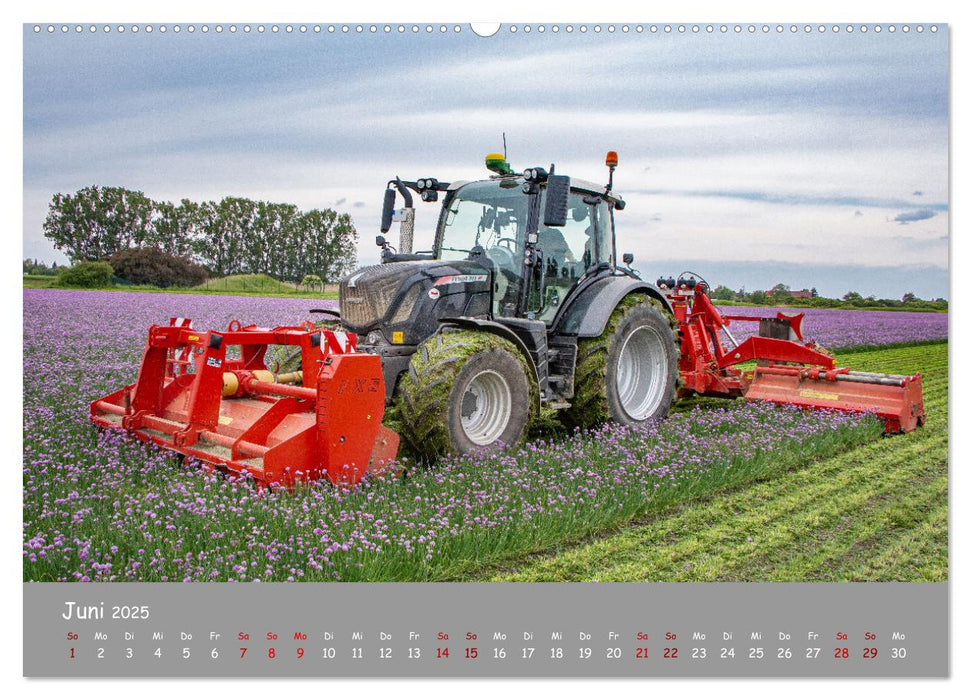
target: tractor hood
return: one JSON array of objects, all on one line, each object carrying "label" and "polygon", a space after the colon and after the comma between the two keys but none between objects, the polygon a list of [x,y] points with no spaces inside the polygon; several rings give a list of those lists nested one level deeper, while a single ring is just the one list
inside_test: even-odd
[{"label": "tractor hood", "polygon": [[392,342],[394,329],[399,331],[398,342],[409,343],[413,335],[418,343],[425,325],[436,324],[439,318],[488,315],[491,303],[492,272],[489,267],[474,261],[420,260],[379,264],[358,269],[340,283],[340,310],[343,324],[348,330],[360,334],[379,329]]}]

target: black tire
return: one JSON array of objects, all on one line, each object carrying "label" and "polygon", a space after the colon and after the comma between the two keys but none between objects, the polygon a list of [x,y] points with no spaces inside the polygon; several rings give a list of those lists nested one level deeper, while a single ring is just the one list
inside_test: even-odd
[{"label": "black tire", "polygon": [[422,343],[412,357],[408,370],[398,383],[395,400],[402,435],[416,453],[430,459],[448,453],[459,454],[521,444],[531,420],[535,386],[525,360],[513,344],[491,333],[474,331],[445,329]]},{"label": "black tire", "polygon": [[679,373],[678,365],[679,353],[676,341],[675,322],[657,301],[640,293],[625,298],[612,313],[601,336],[579,340],[575,377],[575,393],[570,407],[561,412],[561,418],[567,426],[586,428],[613,421],[626,425],[635,425],[662,418],[668,414],[676,396]]}]

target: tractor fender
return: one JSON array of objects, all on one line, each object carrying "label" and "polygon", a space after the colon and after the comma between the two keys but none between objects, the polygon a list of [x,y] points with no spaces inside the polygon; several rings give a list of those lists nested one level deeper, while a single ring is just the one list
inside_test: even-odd
[{"label": "tractor fender", "polygon": [[602,334],[611,315],[623,298],[632,293],[644,293],[660,302],[668,313],[673,314],[673,310],[668,300],[658,287],[650,283],[626,276],[610,276],[599,279],[580,291],[564,312],[556,332],[568,335],[575,335],[580,338],[596,337]]},{"label": "tractor fender", "polygon": [[[494,321],[467,317],[441,318],[442,327],[452,326],[461,328],[470,329],[491,333],[511,342],[517,347],[529,367],[532,378],[537,387],[541,386],[539,374],[531,354],[526,345],[518,335],[506,326]],[[539,391],[530,393],[536,393],[536,403],[535,408],[539,411],[541,400]]]}]

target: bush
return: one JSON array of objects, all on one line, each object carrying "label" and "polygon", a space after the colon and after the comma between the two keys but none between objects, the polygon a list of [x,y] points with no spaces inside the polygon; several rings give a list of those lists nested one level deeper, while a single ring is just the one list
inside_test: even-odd
[{"label": "bush", "polygon": [[324,284],[320,276],[313,274],[306,274],[303,278],[299,286],[308,290],[313,290],[319,287],[322,292],[324,288]]},{"label": "bush", "polygon": [[112,286],[113,269],[109,263],[104,261],[96,262],[83,261],[69,268],[62,268],[57,277],[57,284],[61,286],[83,288],[102,288]]},{"label": "bush", "polygon": [[205,281],[207,274],[204,268],[188,259],[172,255],[156,248],[135,248],[117,252],[109,259],[116,275],[130,283],[155,286],[165,288],[174,286],[181,287],[194,287]]}]

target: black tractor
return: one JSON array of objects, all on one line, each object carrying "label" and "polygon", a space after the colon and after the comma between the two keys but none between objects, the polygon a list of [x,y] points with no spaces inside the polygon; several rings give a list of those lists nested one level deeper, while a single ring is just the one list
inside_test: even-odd
[{"label": "black tractor", "polygon": [[[520,443],[542,405],[558,410],[566,425],[585,427],[611,420],[630,426],[666,416],[676,395],[678,355],[672,310],[661,291],[631,270],[632,255],[624,254],[622,266],[617,261],[613,215],[624,208],[624,200],[611,191],[617,156],[611,151],[606,158],[610,176],[606,187],[535,167],[516,174],[500,153],[487,156],[486,165],[494,174],[490,179],[447,183],[431,178],[389,181],[385,194],[381,230],[386,235],[394,220],[401,223],[401,240],[397,250],[381,234],[382,263],[360,269],[340,282],[340,315],[342,326],[358,335],[358,348],[381,356],[388,403],[396,407],[402,435],[416,452],[427,457]],[[432,251],[412,252],[415,193],[424,202],[442,201]]]}]

